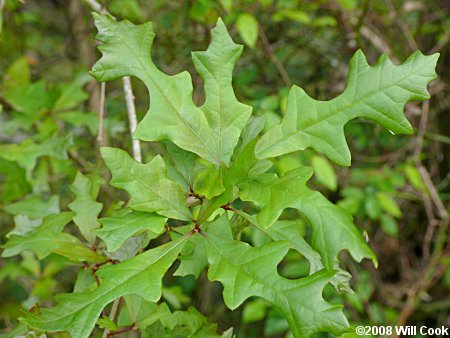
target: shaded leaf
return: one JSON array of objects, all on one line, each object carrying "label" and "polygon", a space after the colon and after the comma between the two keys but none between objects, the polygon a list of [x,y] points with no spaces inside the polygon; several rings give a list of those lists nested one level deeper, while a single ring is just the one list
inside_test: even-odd
[{"label": "shaded leaf", "polygon": [[313,156],[311,164],[314,169],[315,174],[317,181],[321,183],[326,187],[333,191],[337,190],[337,177],[333,167],[330,164],[327,159],[319,156]]},{"label": "shaded leaf", "polygon": [[255,47],[259,32],[258,22],[253,15],[244,13],[245,14],[240,14],[237,20],[236,24],[236,28],[244,43],[251,47]]},{"label": "shaded leaf", "polygon": [[388,193],[382,192],[376,192],[376,197],[379,203],[380,207],[390,215],[394,217],[398,218],[402,217],[402,213],[397,203]]},{"label": "shaded leaf", "polygon": [[102,209],[102,203],[96,202],[96,200],[98,193],[98,189],[91,180],[80,172],[78,172],[70,188],[75,197],[75,199],[68,205],[71,211],[75,213],[73,220],[80,230],[81,233],[92,245],[95,241],[96,236],[93,230],[99,227],[99,224],[97,218]]},{"label": "shaded leaf", "polygon": [[59,196],[53,195],[46,201],[36,196],[33,196],[29,198],[13,203],[4,206],[4,210],[9,213],[13,215],[22,215],[26,216],[31,219],[36,219],[44,217],[51,214],[56,214],[60,212],[59,203]]},{"label": "shaded leaf", "polygon": [[1,257],[10,257],[27,250],[34,252],[40,260],[54,252],[75,261],[87,261],[102,262],[104,258],[85,247],[77,238],[69,234],[62,232],[63,228],[72,219],[74,214],[71,212],[63,212],[57,215],[50,215],[44,218],[41,225],[40,225],[30,232],[28,232],[24,235],[11,235],[6,243],[2,247],[4,250]]},{"label": "shaded leaf", "polygon": [[130,212],[124,215],[111,217],[106,217],[99,220],[103,227],[95,231],[101,239],[105,241],[108,251],[113,252],[119,249],[128,238],[146,231],[150,239],[158,237],[163,231],[167,218],[158,215],[153,213],[139,212]]},{"label": "shaded leaf", "polygon": [[29,139],[26,140],[20,144],[4,144],[0,145],[0,156],[10,161],[15,161],[29,173],[35,167],[37,159],[40,157],[45,156],[53,157],[59,159],[67,159],[67,150],[72,144],[72,134],[67,134],[61,137],[55,135],[49,138],[47,138],[41,143],[35,143]]}]

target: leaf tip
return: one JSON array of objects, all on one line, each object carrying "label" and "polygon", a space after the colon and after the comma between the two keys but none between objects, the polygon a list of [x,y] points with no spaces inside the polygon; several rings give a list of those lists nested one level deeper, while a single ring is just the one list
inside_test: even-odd
[{"label": "leaf tip", "polygon": [[225,28],[226,30],[226,27],[221,17],[220,16],[217,20],[216,25],[216,27]]},{"label": "leaf tip", "polygon": [[354,64],[355,66],[359,64],[359,63],[363,63],[364,65],[368,65],[368,63],[365,55],[362,49],[358,49],[354,54],[350,61],[350,65],[352,65]]}]

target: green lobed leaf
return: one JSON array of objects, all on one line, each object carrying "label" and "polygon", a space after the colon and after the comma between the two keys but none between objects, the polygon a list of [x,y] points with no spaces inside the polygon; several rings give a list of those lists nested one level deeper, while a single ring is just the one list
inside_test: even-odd
[{"label": "green lobed leaf", "polygon": [[39,226],[42,222],[42,218],[32,219],[24,215],[15,215],[14,220],[15,225],[14,227],[11,231],[7,233],[5,237],[9,238],[12,235],[24,235],[28,233],[29,233]]},{"label": "green lobed leaf", "polygon": [[29,198],[20,201],[5,205],[4,208],[5,211],[13,215],[21,215],[26,216],[31,219],[38,219],[47,216],[51,214],[56,214],[60,212],[59,203],[59,196],[53,194],[49,199],[45,201],[37,196],[33,196]]},{"label": "green lobed leaf", "polygon": [[322,297],[323,287],[334,277],[335,271],[320,271],[308,277],[292,280],[281,277],[277,271],[277,266],[287,253],[290,245],[284,241],[273,242],[260,247],[251,247],[249,244],[233,240],[228,218],[225,214],[220,218],[209,224],[204,236],[208,254],[209,267],[208,278],[213,281],[220,281],[224,287],[223,295],[226,305],[231,309],[235,309],[250,297],[257,296],[265,299],[280,309],[289,323],[290,329],[295,337],[305,337],[310,336],[316,332],[325,331],[339,334],[347,330],[348,323],[342,311],[342,306],[329,304]]},{"label": "green lobed leaf", "polygon": [[35,121],[42,117],[44,110],[50,106],[50,98],[44,81],[36,81],[38,82],[30,83],[26,82],[21,85],[10,88],[3,94],[3,98],[17,111],[22,112],[28,116],[33,121]]},{"label": "green lobed leaf", "polygon": [[96,202],[96,200],[98,193],[98,189],[91,180],[80,172],[78,172],[70,188],[75,197],[75,199],[68,205],[71,211],[75,213],[73,220],[80,230],[81,233],[89,243],[94,244],[96,236],[93,230],[99,227],[99,224],[97,218],[102,209],[102,203]]},{"label": "green lobed leaf", "polygon": [[104,261],[104,257],[92,251],[86,247],[75,237],[67,233],[62,232],[65,225],[71,221],[74,215],[72,212],[62,212],[62,213],[45,217],[40,225],[32,230],[22,235],[18,235],[12,234],[4,245],[2,245],[3,250],[2,257],[10,257],[18,254],[24,251],[31,251],[35,253],[40,260],[53,253],[55,253],[66,257],[73,261],[89,261],[100,262]]},{"label": "green lobed leaf", "polygon": [[333,269],[338,261],[337,257],[340,251],[347,250],[358,262],[363,258],[371,258],[377,265],[375,256],[366,243],[362,235],[353,224],[352,216],[329,201],[321,193],[309,189],[306,184],[314,172],[310,167],[300,167],[290,171],[280,178],[274,174],[264,174],[254,179],[243,182],[239,186],[240,190],[239,195],[243,200],[254,202],[260,209],[257,219],[262,226],[268,228],[278,219],[284,209],[289,208],[295,208],[306,217],[312,226],[312,247],[321,254],[323,264],[329,269]]},{"label": "green lobed leaf", "polygon": [[69,240],[70,235],[64,236],[61,232],[65,225],[70,222],[74,214],[70,212],[64,212],[59,214],[46,216],[40,225],[32,230],[21,235],[12,234],[7,241],[2,247],[4,250],[1,257],[10,257],[18,254],[25,250],[29,250],[35,252],[39,259],[46,257],[61,245],[61,241],[63,242]]},{"label": "green lobed leaf", "polygon": [[154,157],[149,163],[143,164],[133,159],[123,150],[115,148],[102,147],[101,153],[105,163],[112,173],[112,178],[110,182],[113,186],[126,190],[130,194],[131,198],[130,208],[137,211],[150,212],[154,212],[167,217],[182,220],[192,220],[192,215],[187,205],[185,197],[180,184],[167,178],[166,167],[163,159],[159,156]]},{"label": "green lobed leaf", "polygon": [[124,215],[102,218],[99,220],[103,227],[95,231],[101,239],[105,241],[109,252],[113,252],[119,249],[129,237],[139,234],[146,231],[150,239],[158,237],[163,232],[167,219],[166,217],[163,217],[153,213],[139,212],[130,212]]},{"label": "green lobed leaf", "polygon": [[[278,220],[273,226],[266,228],[259,224],[255,216],[251,216],[239,210],[233,210],[236,214],[245,219],[251,224],[255,226],[263,233],[268,236],[274,241],[287,241],[292,249],[296,250],[298,252],[308,260],[310,266],[309,273],[311,275],[318,271],[324,269],[321,256],[307,243],[303,237],[299,221],[291,220]],[[349,284],[350,274],[344,270],[340,269],[337,261],[332,268],[336,271],[336,274],[330,281],[337,291],[353,292]]]},{"label": "green lobed leaf", "polygon": [[136,294],[151,302],[157,302],[161,296],[162,277],[176,259],[188,236],[184,236],[177,240],[147,251],[120,264],[105,266],[98,270],[97,274],[102,281],[98,288],[91,292],[87,292],[67,294],[59,294],[55,298],[59,304],[51,308],[42,310],[41,314],[24,313],[24,321],[32,327],[49,331],[68,331],[73,338],[83,338],[89,336],[103,308],[115,299],[128,294]]},{"label": "green lobed leaf", "polygon": [[97,38],[103,43],[99,48],[104,56],[93,66],[91,74],[99,81],[107,81],[128,75],[137,77],[143,81],[149,90],[151,97],[150,110],[139,124],[135,133],[136,138],[147,141],[159,141],[169,139],[179,147],[195,153],[212,163],[219,164],[223,162],[228,165],[234,148],[238,141],[241,132],[250,116],[251,108],[236,101],[231,83],[231,77],[234,64],[242,51],[242,47],[233,43],[223,23],[219,20],[217,27],[213,30],[211,46],[207,51],[193,53],[194,63],[205,81],[206,97],[205,104],[200,108],[195,105],[192,99],[192,79],[187,71],[169,77],[156,68],[151,59],[151,49],[155,34],[151,23],[135,25],[126,20],[117,23],[109,17],[93,14],[99,32]]},{"label": "green lobed leaf", "polygon": [[59,86],[60,91],[59,96],[53,105],[52,110],[55,111],[67,110],[75,107],[88,98],[89,96],[83,89],[83,87],[90,79],[89,75],[85,73],[79,75],[75,78],[73,82],[69,83],[64,83]]},{"label": "green lobed leaf", "polygon": [[243,47],[234,43],[229,34],[222,20],[219,19],[216,26],[211,32],[211,42],[207,50],[202,52],[193,52],[192,56],[195,67],[203,79],[206,97],[205,102],[200,108],[204,113],[212,130],[217,137],[218,143],[218,147],[217,152],[224,163],[228,166],[233,151],[237,144],[242,131],[249,119],[252,111],[252,107],[241,103],[236,99],[232,84],[232,75],[234,66],[242,53]]},{"label": "green lobed leaf", "polygon": [[30,82],[31,74],[29,62],[26,56],[22,56],[14,61],[7,69],[5,75],[6,75],[3,81],[4,86],[8,89],[10,88],[24,86]]},{"label": "green lobed leaf", "polygon": [[435,68],[439,54],[425,56],[419,52],[415,52],[401,65],[395,65],[388,59],[386,55],[382,55],[374,66],[369,66],[363,52],[358,50],[351,60],[348,81],[345,91],[337,97],[329,101],[318,101],[312,98],[300,87],[293,86],[289,93],[286,112],[281,123],[273,127],[261,138],[256,147],[256,157],[261,158],[269,158],[304,149],[311,147],[324,154],[337,164],[346,166],[350,165],[351,156],[344,136],[344,126],[349,120],[359,117],[370,119],[382,125],[393,133],[411,134],[413,130],[403,113],[403,108],[406,103],[412,100],[423,100],[429,98],[427,90],[427,84],[436,77]]},{"label": "green lobed leaf", "polygon": [[65,136],[61,136],[54,135],[50,138],[46,138],[42,143],[34,143],[31,139],[27,139],[23,142],[19,144],[4,144],[0,145],[0,156],[10,161],[15,161],[29,173],[35,166],[38,158],[44,156],[48,156],[60,159],[67,159],[67,150],[72,144],[72,134],[66,134]]},{"label": "green lobed leaf", "polygon": [[149,337],[167,338],[178,337],[201,338],[213,338],[224,337],[226,336],[217,334],[217,324],[212,324],[197,310],[193,307],[189,307],[186,311],[177,311],[161,318],[160,321],[155,322],[146,328],[146,332]]},{"label": "green lobed leaf", "polygon": [[251,47],[255,47],[259,32],[258,22],[254,16],[250,14],[244,13],[239,15],[236,23],[236,27],[238,32],[245,44]]},{"label": "green lobed leaf", "polygon": [[191,151],[213,162],[218,160],[215,150],[216,141],[212,136],[212,131],[202,111],[192,102],[192,81],[188,72],[183,72],[174,76],[168,76],[155,67],[151,59],[151,49],[155,35],[152,24],[149,22],[142,25],[135,25],[126,20],[117,23],[110,17],[93,14],[98,31],[97,39],[103,43],[99,48],[103,56],[93,67],[91,74],[99,81],[109,81],[125,76],[134,76],[142,80],[148,88],[151,96],[151,103],[149,112],[139,124],[135,134],[136,138],[148,141],[155,141],[169,139],[181,148]]}]

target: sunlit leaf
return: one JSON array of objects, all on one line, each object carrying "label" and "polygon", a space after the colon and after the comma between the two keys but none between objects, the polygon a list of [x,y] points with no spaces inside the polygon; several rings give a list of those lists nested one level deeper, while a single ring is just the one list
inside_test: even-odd
[{"label": "sunlit leaf", "polygon": [[344,133],[344,126],[349,120],[359,117],[364,117],[375,121],[396,134],[411,134],[413,129],[403,113],[403,108],[406,103],[412,100],[423,100],[429,98],[427,84],[436,77],[435,68],[439,54],[425,56],[419,52],[414,53],[401,65],[394,65],[384,54],[378,61],[376,65],[370,67],[362,51],[358,51],[351,60],[348,80],[346,89],[341,95],[329,101],[318,101],[312,98],[300,87],[295,86],[290,90],[287,106],[287,110],[281,123],[275,126],[264,135],[258,143],[256,149],[257,158],[265,158],[277,156],[311,147],[324,154],[337,164],[346,166],[350,165],[350,152],[347,145]]}]

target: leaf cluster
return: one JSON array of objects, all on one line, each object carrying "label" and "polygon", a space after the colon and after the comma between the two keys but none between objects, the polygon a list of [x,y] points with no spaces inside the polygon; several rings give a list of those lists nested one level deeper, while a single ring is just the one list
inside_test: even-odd
[{"label": "leaf cluster", "polygon": [[[339,266],[339,254],[346,249],[357,262],[367,257],[377,264],[376,258],[350,214],[307,185],[314,171],[311,167],[299,166],[280,175],[273,166],[275,157],[311,148],[339,165],[349,166],[351,158],[343,129],[348,121],[361,117],[375,121],[395,134],[413,132],[402,111],[408,101],[428,99],[427,84],[434,78],[437,55],[425,56],[416,51],[402,65],[394,65],[384,54],[373,67],[369,65],[362,51],[357,51],[351,60],[347,85],[343,93],[331,101],[316,101],[297,85],[290,88],[283,120],[263,134],[264,122],[252,114],[252,107],[237,100],[232,83],[233,69],[244,48],[234,43],[220,18],[211,34],[211,43],[207,50],[192,53],[193,62],[204,83],[205,101],[200,107],[192,99],[193,89],[191,76],[187,71],[169,77],[152,62],[151,52],[155,34],[151,23],[135,25],[128,21],[117,22],[107,16],[94,15],[102,56],[92,69],[91,75],[99,81],[110,81],[126,76],[136,77],[144,83],[150,94],[150,107],[133,136],[142,141],[161,143],[162,152],[145,163],[137,162],[122,149],[106,147],[101,149],[102,157],[112,176],[110,185],[128,192],[130,199],[126,206],[119,206],[106,217],[98,219],[103,205],[97,201],[100,182],[79,173],[71,187],[75,199],[69,205],[71,212],[38,216],[44,218],[22,232],[10,235],[2,256],[11,256],[28,249],[41,257],[54,253],[71,259],[96,264],[97,283],[92,282],[77,292],[56,296],[57,305],[34,313],[25,313],[23,320],[31,327],[47,331],[67,331],[74,337],[89,337],[103,310],[117,299],[124,299],[126,306],[118,318],[121,325],[163,337],[174,333],[191,337],[217,336],[215,326],[210,324],[195,310],[171,313],[165,303],[157,304],[163,292],[163,277],[174,263],[178,261],[174,275],[198,277],[205,268],[209,280],[222,283],[225,306],[233,310],[252,297],[262,298],[280,310],[295,337],[307,337],[322,331],[340,334],[350,329],[341,306],[329,303],[322,295],[325,286],[330,283],[339,291],[349,291],[349,274]],[[309,264],[309,275],[289,280],[279,274],[277,267],[290,250],[298,252]],[[72,220],[88,243],[94,244],[98,236],[104,243],[104,249],[94,253],[62,229]],[[250,245],[243,234],[243,228],[251,228],[264,234],[270,240],[262,245]],[[172,240],[145,250],[150,240],[165,238],[163,232],[168,232]],[[131,252],[120,252],[128,241],[139,241]],[[383,207],[394,210],[388,198],[381,196]],[[114,324],[104,318],[99,323],[114,330]],[[293,209],[296,217],[287,221],[285,214]],[[308,225],[309,237],[303,236],[303,223]],[[27,166],[32,167],[34,163],[24,156]],[[50,238],[49,246],[42,244]]]}]

